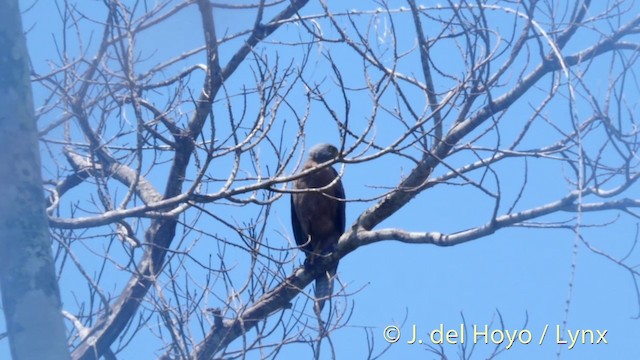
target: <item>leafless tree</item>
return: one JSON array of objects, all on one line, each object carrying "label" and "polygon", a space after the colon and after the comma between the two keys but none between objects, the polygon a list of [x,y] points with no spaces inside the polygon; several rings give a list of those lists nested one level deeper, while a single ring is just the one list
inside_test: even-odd
[{"label": "leafless tree", "polygon": [[[345,155],[333,163],[344,175],[354,168],[384,172],[384,177],[369,176],[360,193],[346,189],[348,206],[364,203],[366,210],[354,215],[329,261],[343,258],[365,245],[383,241],[452,246],[486,237],[506,227],[565,228],[595,251],[581,235],[588,226],[609,225],[590,213],[615,212],[621,218],[637,218],[639,165],[638,96],[638,73],[640,18],[637,2],[630,0],[600,2],[547,0],[442,1],[358,1],[258,0],[226,3],[203,0],[56,2],[59,28],[43,30],[39,2],[25,13],[35,19],[29,37],[41,31],[54,32],[48,66],[34,60],[33,84],[40,95],[36,104],[48,197],[47,209],[63,291],[72,292],[75,303],[65,302],[64,314],[73,328],[70,337],[73,359],[112,358],[135,342],[157,339],[154,353],[162,358],[242,358],[247,355],[274,359],[285,346],[306,342],[316,358],[336,357],[330,338],[349,322],[350,298],[357,298],[358,288],[337,287],[332,303],[319,320],[313,312],[312,291],[305,289],[322,269],[305,268],[290,231],[287,218],[288,183],[301,175],[297,172],[309,142],[332,140]],[[476,206],[487,221],[445,233],[415,225],[420,232],[378,226],[415,198],[449,185],[466,188],[482,199]],[[553,175],[527,170],[533,166],[543,166],[566,183],[555,198],[540,197],[536,181]],[[628,259],[601,253],[630,274],[635,285],[640,275]],[[370,359],[384,350],[371,348]]]}]

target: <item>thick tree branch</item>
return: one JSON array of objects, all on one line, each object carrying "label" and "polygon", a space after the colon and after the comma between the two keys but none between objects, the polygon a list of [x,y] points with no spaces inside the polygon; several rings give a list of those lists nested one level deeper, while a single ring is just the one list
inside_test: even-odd
[{"label": "thick tree branch", "polygon": [[[189,132],[176,138],[176,151],[164,194],[164,199],[179,198],[186,172],[194,147],[194,142],[201,132],[205,120],[211,112],[211,105],[223,81],[232,74],[249,52],[251,48],[274,31],[281,25],[280,21],[292,16],[308,2],[304,0],[293,0],[291,4],[260,31],[256,28],[239,52],[234,55],[224,70],[219,70],[215,30],[211,9],[206,0],[199,3],[207,43],[208,67],[206,79],[192,119],[189,123]],[[89,334],[71,356],[75,359],[96,359],[107,350],[130,321],[162,268],[164,257],[175,235],[177,221],[175,215],[169,218],[154,219],[145,235],[146,242],[155,245],[147,250],[138,267],[139,273],[133,275],[113,306],[92,328]],[[176,201],[174,207],[180,202]]]},{"label": "thick tree branch", "polygon": [[[378,203],[364,212],[359,218],[357,222],[364,230],[370,230],[401,208],[425,188],[427,180],[433,169],[438,163],[446,158],[452,148],[469,133],[496,114],[506,110],[517,100],[521,97],[544,76],[561,68],[561,62],[553,59],[551,52],[537,67],[508,92],[494,100],[463,121],[455,124],[442,141],[433,151],[431,156],[426,158],[417,165],[411,172],[398,186],[398,190],[388,195]],[[564,60],[567,66],[572,66],[589,59],[615,49],[616,41],[633,32],[640,23],[639,15],[610,36],[577,55],[574,55]]]}]

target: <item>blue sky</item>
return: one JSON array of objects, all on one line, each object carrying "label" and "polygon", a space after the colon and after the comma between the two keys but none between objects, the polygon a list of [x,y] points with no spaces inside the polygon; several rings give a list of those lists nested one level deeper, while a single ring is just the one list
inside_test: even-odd
[{"label": "blue sky", "polygon": [[[459,328],[465,318],[467,354],[473,344],[473,326],[499,328],[499,312],[507,331],[525,330],[533,336],[530,344],[516,343],[497,359],[552,359],[560,349],[562,359],[635,359],[640,353],[636,342],[640,337],[640,324],[633,318],[639,311],[633,280],[627,271],[588,249],[573,232],[565,229],[509,228],[475,241],[451,247],[441,247],[385,241],[360,248],[340,261],[338,275],[349,297],[336,297],[334,306],[352,311],[348,325],[332,335],[338,358],[363,358],[367,348],[366,330],[370,330],[376,353],[386,346],[382,331],[389,326],[398,326],[402,336],[381,358],[386,359],[436,359],[423,344],[408,344],[414,324],[420,338],[428,343],[428,334],[442,325],[445,331]],[[424,192],[377,227],[450,233],[487,223],[494,203],[474,187],[443,183]],[[512,159],[496,165],[505,202],[499,207],[501,215],[517,197],[526,174],[527,190],[515,210],[539,206],[559,198],[575,187],[568,182],[572,171],[559,162],[546,159]],[[310,65],[303,71],[306,77],[319,84],[338,113],[345,110],[341,93],[334,88],[336,77],[325,64],[323,54],[331,54],[350,89],[350,125],[355,132],[364,129],[371,114],[371,98],[363,88],[362,64],[349,48],[325,44],[310,51]],[[409,161],[387,155],[372,162],[345,165],[343,181],[348,199],[347,227],[389,186],[393,186],[412,169]],[[140,71],[202,44],[197,7],[193,7],[141,36],[138,43],[142,55],[150,58],[140,64]],[[617,259],[623,257],[637,241],[638,220],[612,211],[584,215],[584,224],[617,221],[605,227],[582,227],[580,233],[588,243]],[[23,22],[35,71],[46,72],[48,59],[58,59],[51,33],[59,34],[60,23],[49,3],[41,1],[25,14]],[[500,137],[491,133],[477,143],[488,147],[509,144],[545,94],[552,81],[547,77],[500,119]],[[272,62],[278,53],[280,64],[300,62],[303,48],[286,45],[302,32],[298,25],[287,25],[256,50],[258,54],[268,53]],[[313,101],[304,139],[307,147],[320,142],[338,143],[338,129],[322,105]],[[289,199],[285,196],[274,204],[267,233],[270,243],[285,247],[292,237],[289,226]],[[606,330],[607,344],[578,344],[571,350],[556,344],[556,329],[567,317],[566,331],[592,330],[595,335]],[[452,43],[443,41],[433,48],[434,62],[440,71],[462,76],[462,63]],[[251,25],[253,11],[219,12],[217,27],[219,37]],[[399,121],[381,110],[375,121],[375,139],[378,144],[388,144],[403,132]],[[559,131],[543,121],[536,121],[521,148],[550,145],[560,138]],[[415,49],[414,30],[410,15],[397,12],[394,24],[398,38],[398,49],[408,52]],[[558,99],[543,114],[560,129],[571,129],[564,86]],[[384,16],[355,16],[356,24],[378,28],[378,47],[389,46],[391,25]],[[250,58],[227,83],[231,94],[255,84]],[[79,278],[71,276],[60,284],[64,303],[71,304],[84,285]],[[506,11],[495,11],[488,16],[497,35],[511,28],[513,19]],[[421,79],[416,50],[400,62],[400,71]],[[334,11],[380,7],[372,2],[347,1],[331,5]],[[287,123],[283,138],[290,141],[295,132],[292,110],[284,108],[279,115]],[[595,75],[584,78],[597,97],[602,96],[607,78]],[[142,341],[134,341],[121,357],[133,358],[135,354],[153,354]],[[298,359],[301,351],[308,351],[306,345],[293,344],[284,349],[278,359]],[[90,59],[100,38],[100,33],[87,31],[82,36]],[[227,208],[235,221],[247,221],[255,216],[255,209]],[[568,54],[594,41],[594,32],[585,30],[585,35],[566,48]],[[582,121],[591,114],[587,99],[580,97],[576,101],[576,117]],[[479,340],[472,359],[484,359],[495,347]],[[217,246],[191,239],[205,261]],[[589,66],[589,74],[609,74],[608,61],[597,61]],[[83,3],[88,16],[102,17],[102,2]],[[585,140],[584,149],[597,148],[605,136],[596,131]],[[449,159],[456,166],[477,160],[466,151]],[[221,62],[226,62],[240,42],[234,40],[221,49]],[[435,90],[446,92],[455,81],[439,75]],[[291,106],[304,113],[304,95],[291,94]],[[191,66],[198,58],[182,61],[167,69],[167,73]],[[454,344],[442,345],[449,358],[457,358],[460,348]],[[114,273],[108,278],[115,290],[127,275]],[[569,220],[574,214],[558,213],[539,221]],[[242,266],[242,256],[229,249],[229,263]],[[504,89],[518,81],[520,73],[512,73],[504,81]],[[424,104],[424,95],[408,89],[412,101]],[[196,92],[202,75],[194,74],[189,86]],[[43,89],[35,89],[36,108],[43,102]],[[397,100],[390,95],[381,99],[390,110]],[[221,162],[215,173],[224,175],[231,163]],[[640,198],[637,184],[628,190],[627,197]],[[203,231],[222,232],[202,221],[198,225]],[[162,188],[162,170],[150,176]],[[316,4],[304,9],[304,15],[320,12]],[[0,343],[0,358],[7,357],[6,341]],[[224,119],[225,102],[213,106]],[[325,22],[320,21],[328,37],[336,35]],[[409,7],[403,2],[391,1],[390,8]],[[629,264],[638,264],[638,250],[629,258]],[[541,346],[538,342],[546,325],[549,330]],[[637,99],[638,89],[631,87],[628,97]],[[436,36],[438,28],[426,28],[427,35]],[[45,179],[54,164],[45,162]],[[433,175],[443,175],[448,169],[440,166]],[[532,49],[532,66],[537,65],[536,49]],[[68,44],[71,56],[76,56],[74,42]],[[479,172],[469,175],[477,182],[483,178]],[[564,308],[571,292],[568,317]],[[69,195],[74,199],[83,197],[80,192]],[[24,10],[32,2],[20,1]],[[485,180],[490,188],[495,185],[490,178]],[[274,10],[268,10],[265,17],[272,17]],[[452,125],[445,120],[445,133]],[[234,100],[233,106],[241,106],[241,100]],[[168,95],[160,93],[158,102]]]}]

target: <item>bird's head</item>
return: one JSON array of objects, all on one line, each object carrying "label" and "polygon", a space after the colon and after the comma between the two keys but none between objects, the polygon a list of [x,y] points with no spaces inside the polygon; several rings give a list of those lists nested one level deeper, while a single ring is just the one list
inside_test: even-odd
[{"label": "bird's head", "polygon": [[316,145],[310,149],[309,156],[310,159],[317,163],[323,163],[334,159],[339,156],[339,150],[334,146],[330,144],[323,143]]}]

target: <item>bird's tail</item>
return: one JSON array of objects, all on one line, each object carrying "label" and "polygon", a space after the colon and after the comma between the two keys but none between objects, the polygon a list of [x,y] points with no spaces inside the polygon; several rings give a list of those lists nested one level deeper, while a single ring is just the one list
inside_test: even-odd
[{"label": "bird's tail", "polygon": [[315,285],[315,302],[316,312],[319,313],[321,312],[324,306],[326,300],[330,298],[333,293],[333,286],[336,273],[337,269],[337,263],[336,266],[329,269],[323,274],[320,277],[316,278]]}]

